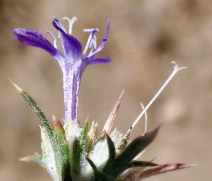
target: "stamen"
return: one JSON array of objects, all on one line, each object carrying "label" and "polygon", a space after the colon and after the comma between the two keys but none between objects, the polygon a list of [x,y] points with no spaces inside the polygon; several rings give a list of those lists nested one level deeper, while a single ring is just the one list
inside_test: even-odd
[{"label": "stamen", "polygon": [[74,22],[78,20],[76,19],[78,18],[74,17],[70,20],[68,17],[63,17],[63,20],[68,20],[69,24],[69,31],[68,32],[70,36],[72,34],[72,30]]},{"label": "stamen", "polygon": [[126,134],[132,130],[138,122],[140,119],[145,113],[152,104],[164,89],[175,75],[181,70],[187,68],[185,67],[179,67],[176,62],[172,61],[171,63],[175,64],[174,65],[173,69],[174,67],[174,69],[170,76],[168,78],[158,91],[154,96],[152,99],[140,114],[136,119],[129,130],[128,130]]},{"label": "stamen", "polygon": [[95,34],[94,37],[91,41],[89,48],[90,48],[90,51],[88,55],[89,56],[93,53],[93,49],[96,49],[97,45],[97,38]]},{"label": "stamen", "polygon": [[96,35],[94,35],[90,42],[89,48],[91,49],[92,48],[96,49],[97,43],[97,39]]},{"label": "stamen", "polygon": [[86,44],[85,48],[83,52],[84,57],[85,56],[89,48],[91,49],[92,47],[96,48],[96,43],[97,37],[96,39],[95,33],[99,31],[98,29],[84,29],[83,32],[89,32],[90,34]]},{"label": "stamen", "polygon": [[57,49],[57,40],[53,33],[51,31],[47,30],[46,31],[50,36],[51,34],[51,38],[52,37],[54,41],[53,42],[54,47]]},{"label": "stamen", "polygon": [[[142,136],[146,133],[147,129],[147,112],[145,110],[144,117],[145,115],[145,120],[144,131],[142,135]],[[143,110],[144,110],[144,106],[140,101],[140,104]]]}]

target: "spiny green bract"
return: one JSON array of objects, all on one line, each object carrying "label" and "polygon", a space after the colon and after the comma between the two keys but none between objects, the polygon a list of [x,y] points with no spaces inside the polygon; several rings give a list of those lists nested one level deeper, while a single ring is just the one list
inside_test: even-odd
[{"label": "spiny green bract", "polygon": [[89,133],[88,130],[88,120],[85,121],[84,129],[80,127],[78,122],[74,121],[68,121],[63,126],[59,120],[53,115],[53,120],[54,130],[51,126],[43,113],[32,98],[24,91],[16,85],[15,86],[23,97],[33,109],[41,122],[41,137],[42,141],[41,145],[42,151],[42,155],[37,154],[25,157],[20,160],[25,161],[33,161],[39,164],[48,171],[54,180],[55,181],[109,181],[132,180],[136,181],[157,174],[188,167],[192,165],[186,164],[174,164],[158,165],[152,162],[142,161],[138,161],[136,157],[154,140],[158,132],[159,127],[149,133],[138,137],[129,143],[129,134],[123,136],[116,128],[111,133],[108,129],[114,120],[119,107],[121,96],[118,100],[113,109],[103,130],[103,131],[99,137],[96,136],[97,125],[93,122]]}]

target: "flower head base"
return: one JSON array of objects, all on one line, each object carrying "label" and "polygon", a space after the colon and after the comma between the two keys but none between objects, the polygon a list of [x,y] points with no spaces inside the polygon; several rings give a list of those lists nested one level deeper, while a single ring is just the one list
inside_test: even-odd
[{"label": "flower head base", "polygon": [[[53,34],[49,31],[47,32],[54,38],[54,46],[40,33],[34,30],[28,30],[20,28],[13,31],[18,40],[28,45],[38,47],[45,50],[56,59],[62,69],[63,75],[64,100],[65,108],[65,122],[64,126],[54,115],[53,120],[54,130],[50,125],[43,112],[29,95],[15,84],[14,85],[32,108],[41,122],[42,155],[36,154],[20,159],[23,161],[35,161],[47,170],[55,181],[107,181],[124,180],[137,181],[150,176],[174,170],[185,168],[192,166],[191,164],[171,164],[159,165],[149,161],[138,161],[138,157],[144,150],[155,138],[159,130],[159,127],[149,133],[143,134],[130,142],[129,138],[132,130],[143,115],[146,115],[146,111],[177,72],[185,67],[178,67],[176,63],[173,72],[146,107],[142,106],[143,110],[124,136],[119,130],[115,129],[111,131],[115,119],[119,109],[123,91],[111,112],[100,135],[97,137],[97,123],[92,123],[90,131],[88,131],[88,120],[86,120],[83,128],[80,127],[77,118],[78,97],[81,79],[83,73],[87,65],[92,64],[107,63],[111,61],[109,58],[95,58],[98,52],[102,50],[106,43],[108,36],[110,22],[108,22],[106,33],[99,47],[96,48],[96,33],[99,29],[88,29],[84,31],[90,33],[88,42],[83,53],[81,43],[71,35],[72,30],[72,26],[76,18],[71,19],[66,18],[69,22],[70,27],[68,34],[62,24],[56,19],[53,20],[53,26],[58,30],[62,43],[64,55],[57,49],[57,41]],[[90,48],[88,56],[85,55]]]}]

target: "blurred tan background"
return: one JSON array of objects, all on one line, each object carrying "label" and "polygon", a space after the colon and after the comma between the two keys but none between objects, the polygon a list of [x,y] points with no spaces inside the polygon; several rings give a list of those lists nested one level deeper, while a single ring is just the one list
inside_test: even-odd
[{"label": "blurred tan background", "polygon": [[[110,64],[89,66],[84,73],[81,88],[79,106],[79,118],[82,124],[89,113],[90,121],[94,120],[99,122],[100,131],[121,91],[125,90],[121,108],[115,124],[124,132],[128,129],[141,110],[139,101],[146,105],[166,79],[172,71],[173,67],[170,63],[173,59],[181,66],[188,66],[175,77],[148,111],[148,130],[152,130],[156,126],[162,123],[162,127],[159,136],[147,149],[143,157],[144,161],[155,158],[159,164],[176,162],[199,163],[197,167],[165,174],[146,179],[148,181],[210,181],[212,165],[212,73],[212,8],[210,0],[130,0],[117,1],[109,0],[41,0],[34,1],[24,0],[0,0],[0,181],[51,181],[49,175],[36,164],[19,162],[19,158],[35,152],[40,152],[40,143],[39,122],[30,108],[7,79],[12,80],[30,94],[38,103],[50,120],[53,113],[63,119],[63,106],[62,77],[61,71],[55,60],[48,54],[42,50],[27,46],[17,41],[11,32],[13,28],[21,27],[39,30],[52,42],[51,37],[45,33],[46,29],[57,33],[51,24],[53,17],[57,17],[60,21],[65,16],[76,16],[78,20],[73,29],[73,35],[79,39],[85,45],[88,34],[81,32],[85,28],[91,28],[98,27],[100,31],[97,35],[99,44],[106,30],[107,19],[111,19],[111,26],[108,43],[99,56],[108,56],[114,61]],[[131,138],[143,133],[143,120],[136,127]],[[67,27],[67,20],[62,23]]]}]

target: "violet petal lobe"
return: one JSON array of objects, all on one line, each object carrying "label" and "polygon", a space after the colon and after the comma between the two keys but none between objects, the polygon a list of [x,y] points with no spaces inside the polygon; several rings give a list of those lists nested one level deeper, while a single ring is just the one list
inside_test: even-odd
[{"label": "violet petal lobe", "polygon": [[96,64],[110,63],[112,60],[108,58],[97,58],[89,60],[88,58],[85,58],[82,63],[80,72],[80,76],[81,78],[84,71],[87,66],[87,65]]},{"label": "violet petal lobe", "polygon": [[59,21],[55,17],[52,23],[55,28],[61,33],[62,44],[64,52],[66,58],[65,65],[66,71],[68,71],[74,66],[80,66],[80,65],[82,61],[82,48],[81,44],[77,39],[70,35],[69,35],[65,32],[63,30]]},{"label": "violet petal lobe", "polygon": [[29,30],[22,28],[16,28],[18,29],[14,29],[13,32],[18,40],[28,45],[40,48],[45,50],[46,51],[56,59],[56,60],[61,61],[62,58],[63,60],[63,55],[45,38],[41,33],[35,30]]},{"label": "violet petal lobe", "polygon": [[106,63],[110,63],[112,60],[108,58],[97,58],[90,60],[89,64],[99,64]]},{"label": "violet petal lobe", "polygon": [[94,58],[98,52],[99,52],[103,49],[106,44],[108,37],[110,26],[110,20],[108,20],[108,23],[106,32],[104,37],[101,43],[97,49],[90,55],[87,57],[89,60],[95,59]]}]

